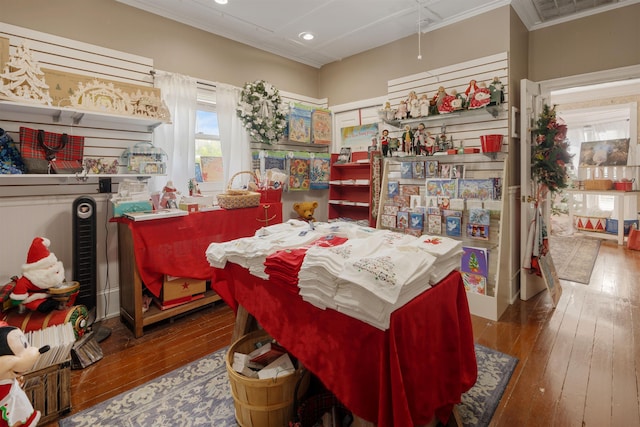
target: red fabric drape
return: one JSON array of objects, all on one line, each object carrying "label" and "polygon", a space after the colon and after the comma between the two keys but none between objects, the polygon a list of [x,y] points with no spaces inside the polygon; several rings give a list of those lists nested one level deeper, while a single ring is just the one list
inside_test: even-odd
[{"label": "red fabric drape", "polygon": [[[460,402],[461,394],[471,388],[475,382],[477,373],[470,313],[460,273],[455,272],[392,314],[390,329],[383,331],[333,310],[322,310],[303,301],[301,297],[280,286],[253,276],[244,268],[230,263],[218,277],[219,281],[213,283],[213,288],[231,305],[241,304],[253,315],[262,327],[281,343],[326,385],[348,407],[357,415],[382,427],[389,426],[407,426],[427,424],[435,415],[445,422],[454,405]],[[231,296],[233,301],[227,300],[223,295]]]},{"label": "red fabric drape", "polygon": [[[282,222],[282,203],[269,203],[252,208],[195,212],[185,216],[135,222],[122,217],[112,219],[112,221],[126,223],[132,232],[136,263],[141,279],[150,292],[159,298],[164,274],[180,277],[186,277],[203,280],[211,280],[215,270],[208,263],[205,253],[210,243],[227,241],[254,235],[255,231],[265,225],[264,218],[269,218],[269,225]],[[224,299],[225,295],[219,295]]]}]

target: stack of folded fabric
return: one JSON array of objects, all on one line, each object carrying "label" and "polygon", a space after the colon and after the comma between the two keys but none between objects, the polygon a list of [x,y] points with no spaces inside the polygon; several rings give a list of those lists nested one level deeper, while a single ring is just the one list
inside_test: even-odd
[{"label": "stack of folded fabric", "polygon": [[215,242],[210,244],[205,253],[208,261],[211,266],[223,269],[227,262],[232,262],[249,269],[252,273],[264,278],[269,278],[264,273],[264,261],[269,254],[281,249],[301,247],[321,237],[321,233],[312,229],[307,222],[296,220],[290,220],[286,222],[262,228],[256,232],[254,236],[232,240],[227,242]]},{"label": "stack of folded fabric", "polygon": [[279,250],[274,253],[267,256],[264,265],[264,272],[274,284],[278,284],[291,291],[297,294],[298,290],[299,272],[307,251],[311,247],[317,246],[320,247],[328,247],[341,245],[348,240],[346,237],[341,237],[331,234],[319,238],[306,246],[299,248]]},{"label": "stack of folded fabric", "polygon": [[442,280],[452,271],[460,268],[461,258],[463,253],[462,246],[462,242],[445,236],[440,236],[424,235],[414,241],[413,245],[419,249],[425,251],[433,256],[437,257],[437,262],[432,269],[429,281],[433,286]]}]

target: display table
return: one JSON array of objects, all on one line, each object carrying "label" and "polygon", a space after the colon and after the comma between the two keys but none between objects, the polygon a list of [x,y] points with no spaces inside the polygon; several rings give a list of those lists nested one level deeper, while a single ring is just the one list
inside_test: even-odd
[{"label": "display table", "polygon": [[[601,232],[591,232],[583,230],[578,230],[578,232],[594,237],[617,240],[618,245],[624,245],[624,241],[625,237],[624,232],[625,210],[629,210],[635,213],[638,209],[637,202],[638,191],[593,190],[563,190],[569,194],[568,206],[569,216],[569,220],[572,227],[574,226],[576,214],[576,205],[580,202],[576,201],[576,197],[581,198],[582,210],[587,213],[591,205],[597,205],[597,196],[610,196],[614,198],[614,210],[611,218],[616,219],[618,225],[617,234],[612,234]],[[635,217],[626,219],[637,219]],[[595,199],[590,201],[590,197]]]},{"label": "display table", "polygon": [[120,287],[120,307],[121,319],[131,327],[136,337],[143,336],[143,327],[216,301],[221,298],[212,290],[208,290],[203,298],[166,310],[161,310],[152,305],[144,314],[142,310],[143,284],[154,296],[159,297],[165,275],[206,280],[211,280],[215,270],[206,261],[205,252],[210,242],[221,242],[251,236],[261,227],[282,222],[282,203],[269,203],[253,208],[228,210],[224,209],[190,213],[189,215],[144,221],[134,221],[120,217],[111,220],[118,223]]},{"label": "display table", "polygon": [[477,370],[470,312],[461,276],[455,271],[434,287],[426,291],[392,314],[390,328],[384,331],[333,310],[322,310],[302,300],[300,296],[274,283],[258,278],[239,265],[228,263],[224,270],[218,270],[212,286],[226,302],[240,312],[246,309],[268,333],[277,340],[312,372],[349,408],[360,418],[375,423],[380,427],[425,425],[436,416],[444,420],[450,415],[454,404],[459,403],[462,394],[473,386],[476,380]]}]

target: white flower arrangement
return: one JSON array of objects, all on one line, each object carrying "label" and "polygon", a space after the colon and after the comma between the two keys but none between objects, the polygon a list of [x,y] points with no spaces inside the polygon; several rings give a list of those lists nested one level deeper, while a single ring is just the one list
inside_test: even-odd
[{"label": "white flower arrangement", "polygon": [[282,104],[278,89],[263,80],[259,80],[252,83],[246,83],[242,91],[240,100],[236,109],[239,116],[253,141],[269,144],[277,143],[284,134],[286,123],[286,112],[285,108]]}]

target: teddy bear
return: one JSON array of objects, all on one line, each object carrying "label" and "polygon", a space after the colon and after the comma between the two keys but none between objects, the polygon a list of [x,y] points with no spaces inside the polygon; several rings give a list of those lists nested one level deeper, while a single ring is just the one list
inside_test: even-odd
[{"label": "teddy bear", "polygon": [[301,202],[293,204],[293,210],[298,213],[299,216],[304,220],[310,222],[314,222],[316,221],[313,215],[315,210],[318,206],[318,202],[316,200],[311,202]]},{"label": "teddy bear", "polygon": [[8,426],[36,426],[41,417],[40,411],[34,409],[22,387],[23,379],[22,374],[32,369],[40,355],[50,349],[48,345],[38,348],[30,345],[21,329],[9,325],[5,322],[0,322],[0,414],[0,427]]},{"label": "teddy bear", "polygon": [[38,311],[44,313],[49,313],[58,306],[58,302],[46,291],[51,288],[62,284],[65,280],[63,263],[57,259],[54,253],[49,251],[49,247],[51,243],[49,239],[41,237],[36,237],[33,240],[27,255],[27,262],[22,265],[22,276],[17,279],[16,284],[10,295],[10,298],[14,305],[21,305],[32,311]]}]

